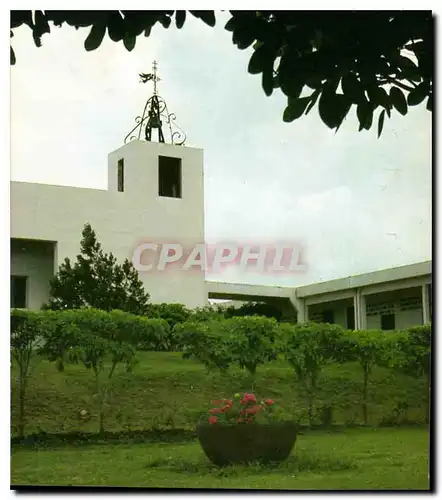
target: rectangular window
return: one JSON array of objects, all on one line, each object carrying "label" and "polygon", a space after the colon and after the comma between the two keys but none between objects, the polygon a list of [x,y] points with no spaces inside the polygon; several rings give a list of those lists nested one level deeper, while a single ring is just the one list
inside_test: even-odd
[{"label": "rectangular window", "polygon": [[159,196],[165,197],[178,198],[182,198],[182,184],[181,179],[182,175],[181,168],[181,159],[178,158],[159,156],[158,170],[159,178]]},{"label": "rectangular window", "polygon": [[346,310],[347,316],[347,322],[346,320],[347,329],[354,330],[355,328],[355,310],[354,306],[349,306],[351,307],[347,307],[347,312]]},{"label": "rectangular window", "polygon": [[387,314],[381,316],[381,329],[384,330],[394,330],[395,328],[395,314]]},{"label": "rectangular window", "polygon": [[334,322],[334,311],[332,310],[328,310],[323,312],[323,322],[326,323],[333,324]]},{"label": "rectangular window", "polygon": [[11,302],[11,308],[27,308],[27,276],[11,276],[11,294],[10,298]]},{"label": "rectangular window", "polygon": [[117,175],[118,187],[118,192],[123,192],[124,190],[124,159],[120,159],[119,161],[118,159],[118,171]]}]

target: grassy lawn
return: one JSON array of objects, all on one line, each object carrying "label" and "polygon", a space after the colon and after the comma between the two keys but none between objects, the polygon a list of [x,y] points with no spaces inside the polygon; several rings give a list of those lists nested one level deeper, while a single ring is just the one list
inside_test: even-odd
[{"label": "grassy lawn", "polygon": [[[210,405],[211,400],[231,396],[236,392],[251,390],[248,375],[238,369],[232,369],[225,377],[216,372],[208,374],[201,364],[188,360],[183,360],[180,353],[140,353],[140,361],[132,373],[126,373],[122,367],[115,373],[106,410],[105,430],[116,432],[122,432],[153,428],[184,429],[194,430],[197,419]],[[98,423],[93,373],[78,365],[67,365],[62,373],[57,372],[54,364],[44,360],[35,365],[29,383],[26,401],[27,415],[26,433],[98,432]],[[399,423],[405,419],[414,422],[422,422],[425,414],[425,382],[381,368],[375,368],[369,386],[369,424],[374,426],[389,421]],[[342,366],[327,366],[319,383],[319,391],[316,403],[318,410],[324,405],[333,407],[333,423],[345,425],[362,423],[362,370],[358,364],[350,363]],[[258,368],[256,391],[259,396],[272,398],[282,405],[287,417],[303,424],[307,424],[307,406],[305,394],[296,382],[292,369],[281,360]],[[12,435],[17,421],[18,400],[15,380],[16,368],[14,364],[11,375],[12,387]],[[78,414],[84,408],[90,415],[90,420],[82,420]],[[316,422],[320,423],[319,410]]]},{"label": "grassy lawn", "polygon": [[105,444],[101,445],[65,446],[49,449],[13,447],[11,463],[11,484],[16,485],[68,485],[185,488],[307,489],[314,490],[353,489],[401,489],[408,490],[429,488],[428,472],[429,434],[425,428],[381,428],[377,429],[351,429],[338,433],[327,433],[323,431],[311,431],[300,435],[289,460],[278,467],[266,468],[260,466],[215,468],[206,458],[198,442],[194,440],[184,443]]}]

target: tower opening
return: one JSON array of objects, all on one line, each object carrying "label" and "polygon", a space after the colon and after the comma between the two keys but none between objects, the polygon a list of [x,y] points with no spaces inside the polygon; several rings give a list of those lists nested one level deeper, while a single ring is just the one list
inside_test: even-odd
[{"label": "tower opening", "polygon": [[182,176],[181,159],[172,157],[159,156],[158,167],[159,191],[159,196],[165,197],[178,198],[182,198]]}]

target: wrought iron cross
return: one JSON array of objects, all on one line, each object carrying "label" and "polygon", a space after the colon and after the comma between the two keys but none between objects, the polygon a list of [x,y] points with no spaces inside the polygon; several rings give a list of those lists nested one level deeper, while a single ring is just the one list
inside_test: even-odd
[{"label": "wrought iron cross", "polygon": [[154,72],[146,74],[142,73],[139,75],[142,83],[145,83],[151,80],[153,81],[154,85],[153,94],[157,96],[157,82],[162,80],[157,76],[158,63],[155,60],[152,67],[153,71]]},{"label": "wrought iron cross", "polygon": [[[135,118],[136,124],[130,132],[126,136],[124,140],[125,144],[129,140],[140,139],[143,128],[147,142],[152,140],[152,130],[158,130],[158,142],[164,143],[165,139],[163,131],[163,123],[169,131],[170,142],[175,145],[183,145],[186,138],[185,134],[175,122],[175,113],[169,113],[166,103],[163,98],[157,94],[157,84],[161,79],[157,76],[158,62],[154,61],[152,67],[152,73],[139,73],[141,83],[145,83],[152,81],[154,86],[153,90],[153,94],[146,102],[142,115]],[[173,131],[172,126],[177,130]]]}]

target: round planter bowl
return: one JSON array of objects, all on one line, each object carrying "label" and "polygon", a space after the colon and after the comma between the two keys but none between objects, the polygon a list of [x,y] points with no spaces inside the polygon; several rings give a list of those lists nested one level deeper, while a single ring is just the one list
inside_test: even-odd
[{"label": "round planter bowl", "polygon": [[270,424],[241,424],[235,425],[211,424],[199,424],[196,429],[197,436],[204,451],[209,460],[216,465],[221,466],[254,462],[268,463],[273,462],[281,462],[287,459],[291,452],[296,440],[296,424],[292,422],[278,422]]}]

